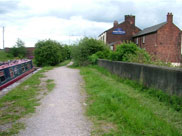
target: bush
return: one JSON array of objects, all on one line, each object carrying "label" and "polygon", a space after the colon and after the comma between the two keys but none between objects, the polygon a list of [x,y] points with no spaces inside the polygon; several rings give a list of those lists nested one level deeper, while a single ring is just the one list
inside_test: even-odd
[{"label": "bush", "polygon": [[131,42],[129,43],[124,43],[120,45],[117,46],[116,51],[111,54],[111,59],[117,61],[128,61],[129,58],[127,57],[130,55],[136,55],[136,51],[139,50],[139,49],[136,44],[135,44]]},{"label": "bush", "polygon": [[124,59],[123,61],[134,62],[138,63],[151,64],[152,62],[151,57],[146,51],[142,49],[138,49],[135,53],[136,54],[127,54]]},{"label": "bush", "polygon": [[171,66],[171,63],[167,62],[169,63],[164,62],[160,60],[155,57],[151,56],[148,52],[143,49],[140,48],[135,44],[131,42],[127,43],[124,43],[120,45],[118,45],[115,52],[111,52],[110,55],[109,59],[115,61],[116,61],[133,62],[147,64],[151,64],[163,66]]},{"label": "bush", "polygon": [[80,41],[78,45],[72,47],[72,52],[71,50],[72,57],[74,61],[75,65],[79,66],[87,65],[91,62],[89,60],[89,56],[92,56],[90,55],[97,53],[95,52],[101,51],[108,50],[107,46],[101,41],[91,38],[87,38],[87,37],[81,40]]},{"label": "bush", "polygon": [[53,66],[58,64],[64,60],[65,59],[63,54],[64,50],[63,52],[63,47],[61,47],[61,44],[55,41],[51,40],[44,40],[42,41],[38,41],[35,46],[34,57],[35,55],[35,64],[38,66],[49,66],[49,65]]},{"label": "bush", "polygon": [[141,63],[145,63],[150,64],[151,62],[151,57],[145,50],[140,48],[135,44],[131,42],[129,43],[124,43],[120,45],[117,46],[116,51],[111,53],[110,55],[110,59],[116,61],[132,62]]},{"label": "bush", "polygon": [[99,58],[96,54],[92,54],[94,55],[89,56],[89,62],[92,64],[97,64],[97,62]]},{"label": "bush", "polygon": [[99,51],[95,53],[98,57],[100,59],[109,59],[111,52],[111,50],[107,49],[103,50],[105,51]]}]

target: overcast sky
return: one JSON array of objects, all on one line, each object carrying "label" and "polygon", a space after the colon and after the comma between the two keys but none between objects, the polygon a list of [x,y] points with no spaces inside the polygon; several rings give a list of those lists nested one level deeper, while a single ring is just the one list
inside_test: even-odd
[{"label": "overcast sky", "polygon": [[182,0],[0,0],[0,48],[2,48],[2,26],[5,26],[5,47],[12,47],[19,38],[25,42],[25,46],[29,47],[33,47],[38,40],[51,39],[56,40],[62,43],[70,44],[76,42],[81,38],[85,36],[97,38],[98,35],[104,31],[112,27],[114,19],[119,21],[119,23],[124,21],[124,15],[135,15],[136,19],[136,26],[142,29],[162,22],[166,21],[166,16],[168,12],[172,12],[174,16],[174,23],[182,30]]}]

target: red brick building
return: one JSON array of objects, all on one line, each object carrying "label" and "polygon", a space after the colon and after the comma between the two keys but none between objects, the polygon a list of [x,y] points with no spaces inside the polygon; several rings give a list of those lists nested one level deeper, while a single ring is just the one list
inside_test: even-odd
[{"label": "red brick building", "polygon": [[120,43],[124,41],[131,41],[133,36],[141,30],[136,26],[135,25],[135,16],[129,15],[125,15],[125,21],[119,24],[117,23],[119,22],[115,21],[114,20],[113,27],[105,31],[99,35],[99,39],[110,45],[112,46],[110,47],[112,47],[118,43]]},{"label": "red brick building", "polygon": [[34,58],[34,53],[35,47],[26,47],[27,53],[26,54],[27,58],[32,59]]},{"label": "red brick building", "polygon": [[[34,53],[35,47],[25,47],[26,49],[26,57],[29,59],[33,59],[34,57]],[[5,48],[5,50],[7,53],[10,49],[11,48]]]},{"label": "red brick building", "polygon": [[181,30],[174,24],[173,23],[173,17],[172,13],[168,13],[167,16],[167,22],[164,22],[160,24],[152,26],[153,27],[146,28],[143,30],[139,32],[133,37],[136,44],[142,48],[146,49],[146,51],[155,56],[159,59],[164,61],[167,62],[171,62],[177,65],[178,64],[181,62]]}]

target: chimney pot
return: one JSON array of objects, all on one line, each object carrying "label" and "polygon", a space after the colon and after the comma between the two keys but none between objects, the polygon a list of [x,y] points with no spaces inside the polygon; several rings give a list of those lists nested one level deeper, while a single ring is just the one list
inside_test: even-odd
[{"label": "chimney pot", "polygon": [[135,16],[131,15],[125,15],[125,21],[130,23],[130,24],[135,26]]},{"label": "chimney pot", "polygon": [[173,23],[173,14],[168,12],[167,17],[167,23]]},{"label": "chimney pot", "polygon": [[118,21],[115,20],[113,24],[114,27],[117,27],[118,25]]}]

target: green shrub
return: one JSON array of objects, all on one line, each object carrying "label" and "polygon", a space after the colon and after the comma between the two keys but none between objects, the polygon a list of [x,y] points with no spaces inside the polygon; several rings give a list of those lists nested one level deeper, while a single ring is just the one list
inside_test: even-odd
[{"label": "green shrub", "polygon": [[129,43],[124,43],[120,45],[118,45],[115,52],[110,53],[110,59],[114,61],[119,61],[130,62],[143,63],[147,64],[151,64],[152,62],[151,56],[143,49],[140,48],[135,44],[131,42]]},{"label": "green shrub", "polygon": [[77,46],[72,47],[72,52],[71,50],[72,57],[74,61],[75,65],[79,66],[87,65],[91,62],[89,60],[89,56],[92,56],[90,55],[97,53],[95,52],[101,51],[108,50],[108,49],[105,44],[101,41],[91,38],[87,38],[87,37],[81,40],[80,41]]},{"label": "green shrub", "polygon": [[99,51],[95,53],[98,57],[100,59],[109,59],[111,51],[112,50],[106,49],[103,51]]},{"label": "green shrub", "polygon": [[38,66],[49,66],[49,65],[53,66],[58,64],[64,60],[63,54],[64,50],[63,52],[63,47],[61,47],[60,43],[57,42],[52,40],[45,40],[41,41],[38,41],[35,46],[34,57],[35,55],[35,64]]},{"label": "green shrub", "polygon": [[137,49],[139,50],[135,51],[135,54],[127,54],[123,60],[124,61],[132,62],[141,63],[148,64],[152,63],[151,56],[149,55],[150,54],[145,51],[146,50],[141,49]]},{"label": "green shrub", "polygon": [[99,58],[96,54],[92,54],[94,55],[89,56],[89,60],[91,64],[97,64],[97,62]]},{"label": "green shrub", "polygon": [[120,45],[117,46],[116,51],[110,53],[110,55],[109,59],[115,61],[116,61],[133,62],[147,64],[151,64],[163,66],[171,66],[171,63],[167,62],[164,62],[151,55],[145,50],[140,48],[135,44],[131,42],[127,43],[124,43]]},{"label": "green shrub", "polygon": [[139,50],[139,49],[136,44],[135,44],[131,42],[129,43],[124,43],[120,45],[117,46],[116,51],[111,54],[111,59],[117,61],[128,61],[129,58],[127,58],[131,55],[136,55],[136,51]]}]

